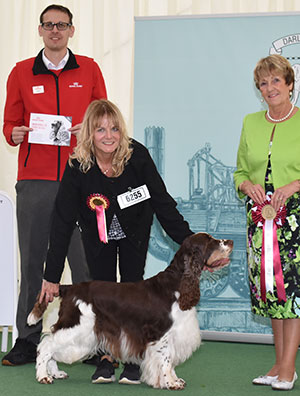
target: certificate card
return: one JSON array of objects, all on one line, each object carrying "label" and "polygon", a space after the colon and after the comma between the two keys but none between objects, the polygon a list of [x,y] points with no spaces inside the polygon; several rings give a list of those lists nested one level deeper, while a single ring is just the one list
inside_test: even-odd
[{"label": "certificate card", "polygon": [[29,143],[42,144],[53,145],[66,146],[70,146],[71,131],[69,133],[69,129],[72,125],[71,121],[72,117],[57,115],[41,114],[35,113],[31,113],[30,118],[30,122],[29,126],[34,130],[29,132],[28,141]]}]

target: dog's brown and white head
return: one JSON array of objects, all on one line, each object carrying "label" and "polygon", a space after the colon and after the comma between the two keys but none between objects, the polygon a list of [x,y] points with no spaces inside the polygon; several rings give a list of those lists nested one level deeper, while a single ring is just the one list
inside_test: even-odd
[{"label": "dog's brown and white head", "polygon": [[209,236],[206,250],[206,254],[208,257],[204,269],[211,271],[219,270],[230,263],[229,255],[231,254],[233,247],[233,240],[221,239],[220,240],[213,238],[210,234],[205,234]]},{"label": "dog's brown and white head", "polygon": [[182,310],[186,310],[196,305],[199,301],[200,297],[199,280],[203,269],[213,271],[220,269],[229,264],[229,256],[233,248],[233,241],[224,239],[215,239],[210,234],[204,233],[197,233],[186,238],[174,259],[175,260],[177,255],[183,257],[184,267],[184,273],[180,285],[180,292],[179,305]]}]

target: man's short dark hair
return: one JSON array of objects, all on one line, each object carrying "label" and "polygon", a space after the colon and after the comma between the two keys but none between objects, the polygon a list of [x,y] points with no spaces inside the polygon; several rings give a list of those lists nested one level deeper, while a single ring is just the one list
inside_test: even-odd
[{"label": "man's short dark hair", "polygon": [[71,12],[68,8],[61,5],[51,4],[53,5],[50,5],[43,10],[40,16],[40,22],[42,25],[43,21],[43,17],[45,13],[51,10],[54,10],[62,12],[68,15],[69,17],[69,23],[72,24],[72,22],[73,16]]}]

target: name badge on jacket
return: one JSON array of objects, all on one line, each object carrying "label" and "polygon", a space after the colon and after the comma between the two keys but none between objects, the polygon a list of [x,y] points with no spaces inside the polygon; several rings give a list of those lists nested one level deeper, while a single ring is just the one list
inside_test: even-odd
[{"label": "name badge on jacket", "polygon": [[33,86],[32,88],[33,94],[39,94],[44,93],[44,86],[40,85],[42,86]]},{"label": "name badge on jacket", "polygon": [[127,192],[119,195],[117,196],[117,200],[121,209],[123,209],[139,203],[143,201],[151,198],[149,191],[146,185],[141,185],[143,186],[138,187]]}]

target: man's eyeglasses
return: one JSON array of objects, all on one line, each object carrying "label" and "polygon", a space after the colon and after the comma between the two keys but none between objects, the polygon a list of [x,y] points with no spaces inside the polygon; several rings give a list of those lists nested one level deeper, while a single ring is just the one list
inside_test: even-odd
[{"label": "man's eyeglasses", "polygon": [[56,23],[50,22],[45,22],[41,23],[41,25],[43,28],[44,29],[50,31],[54,29],[54,25],[59,31],[63,31],[65,30],[72,25],[71,23],[61,22]]}]

